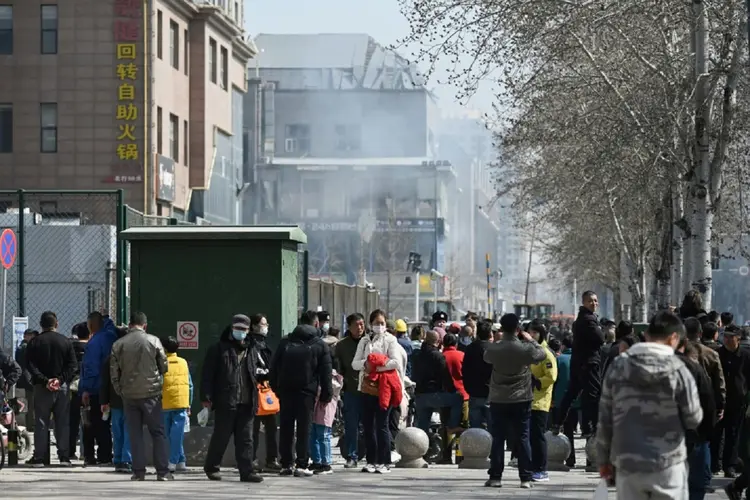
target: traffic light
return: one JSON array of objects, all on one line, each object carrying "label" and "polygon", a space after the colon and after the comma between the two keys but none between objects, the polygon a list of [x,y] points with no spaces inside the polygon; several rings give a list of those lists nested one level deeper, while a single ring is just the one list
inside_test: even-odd
[{"label": "traffic light", "polygon": [[421,254],[414,252],[410,252],[408,259],[407,270],[415,273],[420,272],[421,266],[422,265]]}]

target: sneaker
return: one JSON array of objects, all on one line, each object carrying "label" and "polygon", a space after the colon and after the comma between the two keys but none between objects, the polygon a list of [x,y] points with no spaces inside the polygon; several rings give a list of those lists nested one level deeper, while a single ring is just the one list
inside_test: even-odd
[{"label": "sneaker", "polygon": [[368,464],[362,468],[361,471],[361,472],[366,473],[375,473],[376,471],[376,466],[372,464]]},{"label": "sneaker", "polygon": [[59,461],[59,466],[64,467],[72,467],[72,463],[71,463],[70,459],[66,458],[60,458]]},{"label": "sneaker", "polygon": [[176,469],[176,464],[170,463],[168,463],[168,469],[170,472],[174,472]]},{"label": "sneaker", "polygon": [[502,487],[502,483],[501,479],[495,479],[491,478],[486,481],[484,485],[485,487],[500,488]]},{"label": "sneaker", "polygon": [[382,464],[376,466],[376,473],[381,474],[387,474],[391,472],[390,468],[388,465]]},{"label": "sneaker", "polygon": [[514,458],[510,460],[508,464],[509,467],[518,467],[518,460],[515,458]]},{"label": "sneaker", "polygon": [[323,465],[322,465],[316,470],[314,472],[315,475],[329,475],[333,473],[332,467],[329,465],[325,464]]},{"label": "sneaker", "polygon": [[267,471],[278,472],[282,469],[281,465],[275,460],[266,463],[265,467],[263,469]]},{"label": "sneaker", "polygon": [[206,475],[209,480],[216,481],[222,480],[222,475],[218,472],[206,472]]},{"label": "sneaker", "polygon": [[297,477],[310,477],[313,475],[313,471],[312,471],[308,468],[299,468],[299,467],[294,470],[294,476]]},{"label": "sneaker", "polygon": [[280,472],[279,473],[280,476],[290,476],[294,475],[294,470],[291,468],[282,468]]},{"label": "sneaker", "polygon": [[520,483],[520,488],[525,489],[530,489],[533,487],[533,483],[530,481],[524,481]]},{"label": "sneaker", "polygon": [[30,467],[39,468],[41,468],[45,467],[44,460],[40,458],[38,458],[32,457],[32,458],[26,461],[25,464]]},{"label": "sneaker", "polygon": [[549,480],[549,476],[547,472],[537,472],[532,474],[532,481],[535,482],[548,482]]},{"label": "sneaker", "polygon": [[742,493],[734,488],[733,483],[729,483],[724,487],[724,491],[728,499],[729,500],[741,500]]},{"label": "sneaker", "polygon": [[260,483],[264,481],[264,478],[258,474],[254,472],[249,474],[241,476],[240,479],[241,482]]},{"label": "sneaker", "polygon": [[175,471],[178,472],[186,472],[189,470],[185,462],[178,462],[180,463],[176,464]]},{"label": "sneaker", "polygon": [[83,465],[83,467],[94,467],[98,465],[96,461],[97,460],[93,460],[85,459]]},{"label": "sneaker", "polygon": [[140,474],[134,473],[131,477],[131,481],[145,481],[145,474]]},{"label": "sneaker", "polygon": [[310,470],[314,473],[323,467],[322,466],[322,465],[318,463],[313,463],[307,468]]},{"label": "sneaker", "polygon": [[348,459],[345,464],[344,467],[346,469],[353,469],[358,467],[358,463],[357,460],[352,459]]},{"label": "sneaker", "polygon": [[162,475],[157,475],[157,481],[172,481],[175,479],[173,473],[168,471],[168,472]]}]

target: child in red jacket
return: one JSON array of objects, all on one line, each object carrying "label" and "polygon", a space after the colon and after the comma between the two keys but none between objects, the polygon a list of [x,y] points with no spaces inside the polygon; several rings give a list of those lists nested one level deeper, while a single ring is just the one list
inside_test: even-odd
[{"label": "child in red jacket", "polygon": [[396,370],[380,371],[376,369],[385,365],[389,359],[385,354],[377,353],[372,353],[368,355],[367,362],[370,371],[367,375],[368,379],[378,383],[379,400],[380,408],[385,409],[399,406],[403,396],[400,377]]}]

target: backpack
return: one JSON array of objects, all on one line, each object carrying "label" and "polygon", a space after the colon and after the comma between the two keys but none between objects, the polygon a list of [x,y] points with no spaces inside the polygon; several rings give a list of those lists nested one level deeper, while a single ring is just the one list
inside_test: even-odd
[{"label": "backpack", "polygon": [[316,362],[313,358],[313,354],[311,346],[317,339],[314,339],[307,343],[303,342],[289,342],[285,349],[282,361],[282,373],[280,386],[285,392],[290,391],[297,391],[307,388],[313,381],[315,374]]}]

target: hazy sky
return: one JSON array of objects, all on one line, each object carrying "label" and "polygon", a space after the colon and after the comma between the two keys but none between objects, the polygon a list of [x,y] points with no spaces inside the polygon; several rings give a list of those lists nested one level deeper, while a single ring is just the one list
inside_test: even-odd
[{"label": "hazy sky", "polygon": [[[247,24],[246,28],[252,36],[262,33],[367,33],[384,45],[395,43],[408,32],[409,27],[407,21],[400,12],[397,0],[245,0],[246,4],[245,15]],[[429,87],[434,88],[440,100],[440,107],[445,110],[455,109],[458,105],[455,101],[455,89],[445,86],[439,87],[431,80]],[[482,91],[470,103],[471,107],[487,112],[492,101],[489,91]],[[409,58],[411,51],[404,50],[402,56]]]}]

